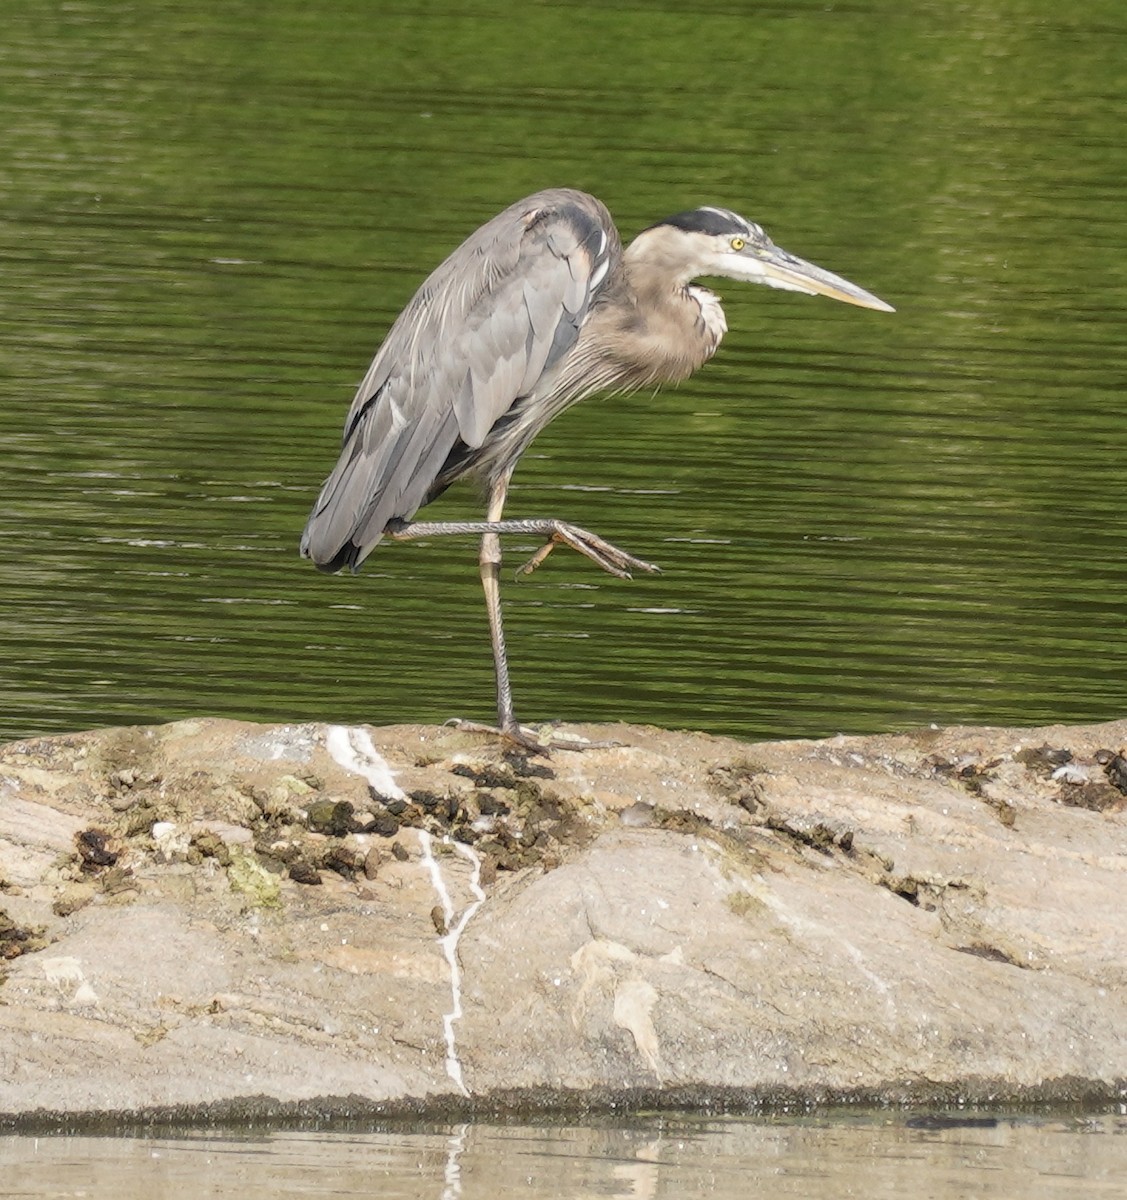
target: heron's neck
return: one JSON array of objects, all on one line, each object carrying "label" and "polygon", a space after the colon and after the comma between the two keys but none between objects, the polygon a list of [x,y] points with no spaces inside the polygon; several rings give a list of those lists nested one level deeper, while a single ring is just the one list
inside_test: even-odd
[{"label": "heron's neck", "polygon": [[626,283],[630,291],[631,336],[625,340],[647,366],[647,382],[677,382],[688,377],[715,353],[727,328],[719,298],[709,291],[665,269],[662,265],[632,258],[627,252],[624,263]]}]

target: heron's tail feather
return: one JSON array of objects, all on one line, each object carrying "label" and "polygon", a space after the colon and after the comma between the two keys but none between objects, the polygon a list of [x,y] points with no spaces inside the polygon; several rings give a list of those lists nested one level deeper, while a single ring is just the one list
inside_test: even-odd
[{"label": "heron's tail feather", "polygon": [[409,521],[420,507],[436,495],[435,480],[458,438],[454,413],[438,413],[409,427],[388,421],[389,404],[379,404],[380,396],[351,428],[337,464],[326,481],[308,518],[300,544],[301,554],[327,573],[348,567],[355,572],[380,541],[391,521]]}]

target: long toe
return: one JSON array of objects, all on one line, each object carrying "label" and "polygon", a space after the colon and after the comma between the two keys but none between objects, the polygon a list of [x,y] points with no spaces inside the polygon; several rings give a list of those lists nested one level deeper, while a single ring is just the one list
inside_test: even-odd
[{"label": "long toe", "polygon": [[523,564],[517,570],[515,574],[518,578],[533,573],[547,558],[558,543],[553,537],[542,546]]},{"label": "long toe", "polygon": [[505,728],[461,718],[450,718],[444,724],[462,731],[484,734],[499,739],[504,743],[514,746],[526,753],[548,756],[550,748],[548,743],[541,739],[534,730],[514,724]]},{"label": "long toe", "polygon": [[[559,523],[554,538],[564,542],[590,559],[607,572],[621,578],[629,578],[632,571],[659,573],[659,568],[620,549],[596,534],[576,526]],[[537,555],[538,561],[542,561],[544,554]]]}]

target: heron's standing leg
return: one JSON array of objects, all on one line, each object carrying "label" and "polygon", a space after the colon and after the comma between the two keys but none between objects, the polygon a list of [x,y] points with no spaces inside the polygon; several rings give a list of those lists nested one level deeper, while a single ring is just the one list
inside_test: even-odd
[{"label": "heron's standing leg", "polygon": [[[503,734],[520,736],[519,725],[514,714],[503,627],[500,593],[500,569],[502,557],[499,533],[490,531],[482,535],[479,564],[488,615],[496,678],[498,727]],[[487,522],[500,523],[512,472],[512,467],[490,485],[488,500]]]}]

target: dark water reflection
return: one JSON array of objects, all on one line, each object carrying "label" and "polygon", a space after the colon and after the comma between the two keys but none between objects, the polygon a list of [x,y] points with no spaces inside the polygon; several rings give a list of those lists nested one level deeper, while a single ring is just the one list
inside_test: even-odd
[{"label": "dark water reflection", "polygon": [[[562,554],[506,595],[518,709],[526,718],[629,719],[753,736],[877,730],[933,721],[1033,722],[1121,717],[1125,708],[1127,242],[1125,113],[1127,10],[1111,0],[1060,8],[1043,0],[966,4],[696,4],[453,5],[151,4],[10,0],[0,63],[7,151],[0,160],[1,341],[0,736],[209,712],[266,719],[423,720],[492,713],[492,678],[472,545],[381,547],[359,578],[325,579],[296,557],[296,537],[335,449],[350,392],[387,325],[429,268],[492,211],[540,185],[570,182],[604,197],[627,235],[663,214],[704,200],[731,205],[764,222],[781,244],[867,286],[898,306],[894,317],[726,283],[730,334],[717,360],[678,392],[587,403],[567,414],[540,438],[516,475],[511,513],[564,515],[665,566],[662,577],[619,583]],[[462,492],[431,511],[477,516],[477,498]]]}]

